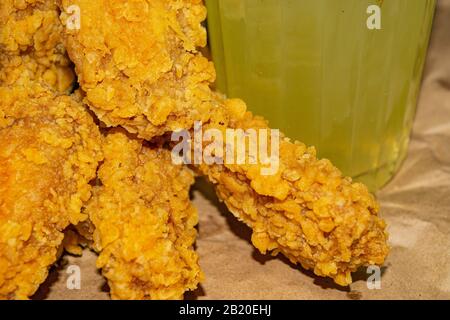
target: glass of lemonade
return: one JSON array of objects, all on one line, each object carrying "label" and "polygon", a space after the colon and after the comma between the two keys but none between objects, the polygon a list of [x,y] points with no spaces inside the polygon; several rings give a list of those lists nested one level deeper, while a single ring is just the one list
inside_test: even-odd
[{"label": "glass of lemonade", "polygon": [[435,8],[435,0],[206,0],[208,10],[208,28],[212,53],[218,75],[216,87],[229,96],[243,98],[254,113],[266,116],[273,128],[278,128],[290,137],[317,147],[319,156],[330,159],[347,175],[367,184],[372,191],[379,189],[395,174],[406,155],[417,102]]}]

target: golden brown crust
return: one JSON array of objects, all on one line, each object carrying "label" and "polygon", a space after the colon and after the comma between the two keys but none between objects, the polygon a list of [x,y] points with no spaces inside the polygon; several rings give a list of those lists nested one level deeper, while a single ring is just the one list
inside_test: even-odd
[{"label": "golden brown crust", "polygon": [[[215,72],[212,64],[195,49],[199,46],[206,46],[206,32],[200,23],[206,18],[206,10],[201,0],[168,1],[164,0],[140,1],[105,0],[94,1],[86,0],[61,0],[62,11],[67,11],[70,6],[79,6],[81,15],[81,28],[77,30],[66,29],[66,46],[71,58],[75,64],[81,88],[86,92],[86,102],[102,121],[109,126],[122,126],[146,139],[150,139],[176,129],[192,127],[195,120],[208,120],[210,107],[210,84],[215,80]],[[63,20],[66,25],[71,16],[65,13]]]},{"label": "golden brown crust", "polygon": [[70,61],[67,56],[62,41],[62,25],[59,19],[59,10],[54,0],[29,0],[25,1],[9,0],[2,0],[0,4],[0,84],[5,85],[28,85],[32,81],[37,81],[47,85],[59,92],[69,92],[72,88],[75,77]]},{"label": "golden brown crust", "polygon": [[24,299],[32,295],[46,278],[49,267],[56,261],[64,230],[71,222],[75,224],[87,218],[81,211],[82,204],[88,200],[91,196],[89,181],[94,178],[98,162],[102,159],[100,142],[101,136],[91,117],[84,107],[67,96],[56,96],[40,86],[35,85],[28,87],[0,87],[0,299]]},{"label": "golden brown crust", "polygon": [[95,188],[94,195],[86,210],[95,229],[93,235],[94,249],[100,253],[97,264],[108,281],[113,299],[181,299],[186,290],[194,290],[203,277],[198,264],[198,257],[193,247],[196,236],[195,226],[198,222],[197,211],[189,201],[189,189],[194,180],[192,172],[186,167],[172,165],[170,152],[163,149],[151,149],[142,145],[142,141],[130,138],[122,131],[115,131],[107,136],[104,148],[105,160],[98,173],[102,185]]},{"label": "golden brown crust", "polygon": [[[262,164],[252,165],[225,164],[221,165],[199,165],[199,171],[208,177],[215,186],[219,197],[236,217],[250,226],[253,230],[252,242],[262,253],[283,254],[296,264],[301,264],[304,268],[313,270],[316,275],[331,277],[339,284],[345,286],[352,282],[351,274],[361,266],[372,265],[382,265],[388,253],[386,226],[384,221],[377,216],[379,208],[378,203],[363,184],[353,183],[350,178],[343,177],[340,171],[332,165],[330,161],[317,159],[315,149],[298,142],[292,142],[282,135],[280,143],[280,168],[276,174],[264,176],[261,172]],[[217,129],[223,131],[228,128],[239,129],[267,129],[268,125],[263,118],[254,116],[246,110],[245,104],[239,100],[224,100],[217,95],[219,106],[210,122],[204,126],[204,130]]]}]

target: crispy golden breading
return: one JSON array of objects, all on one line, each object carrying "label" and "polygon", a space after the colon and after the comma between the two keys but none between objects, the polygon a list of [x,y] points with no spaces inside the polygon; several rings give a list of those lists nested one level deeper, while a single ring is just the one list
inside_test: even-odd
[{"label": "crispy golden breading", "polygon": [[59,9],[54,0],[1,0],[0,5],[0,84],[5,85],[17,84],[26,86],[32,81],[38,81],[46,84],[59,92],[67,92],[71,90],[75,77],[72,67],[62,43],[62,31],[63,27],[59,19]]},{"label": "crispy golden breading", "polygon": [[[81,88],[86,92],[86,102],[102,121],[111,127],[120,125],[144,138],[149,139],[179,128],[192,127],[195,120],[207,120],[209,116],[211,92],[209,87],[216,77],[212,63],[197,52],[196,47],[206,45],[206,32],[200,23],[206,18],[206,9],[202,4],[202,0],[182,0],[178,1],[156,0],[139,1],[109,0],[61,0],[62,12],[73,6],[79,6],[81,15],[81,28],[77,30],[65,29],[67,34],[65,43],[71,58],[75,64]],[[72,16],[65,14],[62,20],[67,21]]]},{"label": "crispy golden breading", "polygon": [[97,165],[102,158],[101,147],[101,136],[90,115],[83,106],[67,96],[56,96],[40,86],[35,85],[27,87],[0,87],[0,299],[24,299],[32,295],[47,276],[49,267],[56,261],[59,248],[63,239],[63,231],[71,223],[75,224],[88,218],[81,211],[81,206],[92,196],[89,181],[95,177]]},{"label": "crispy golden breading", "polygon": [[[260,163],[243,165],[231,164],[208,165],[204,164],[198,166],[200,172],[208,177],[215,186],[218,196],[235,216],[253,229],[252,241],[255,247],[263,253],[270,252],[275,255],[282,252],[292,263],[301,264],[304,268],[313,270],[316,275],[330,277],[338,284],[345,286],[352,282],[351,274],[361,266],[374,265],[382,265],[388,253],[386,225],[377,215],[379,207],[376,201],[363,184],[353,183],[350,178],[346,178],[326,159],[317,159],[315,149],[298,142],[292,142],[282,135],[280,141],[279,169],[276,174],[264,176],[260,168],[267,166]],[[204,125],[204,130],[218,129],[224,132],[227,128],[240,129],[267,129],[268,125],[263,118],[254,116],[246,110],[245,103],[239,100],[223,100],[217,97],[221,105],[212,117],[210,122]],[[247,147],[245,157],[248,163],[249,151]]]},{"label": "crispy golden breading", "polygon": [[195,226],[198,222],[197,211],[189,201],[189,188],[194,181],[193,174],[187,167],[172,165],[170,151],[162,149],[152,149],[142,145],[142,141],[129,138],[123,131],[116,131],[107,135],[104,148],[105,160],[98,173],[102,185],[94,188],[94,195],[86,210],[95,229],[93,236],[94,242],[94,249],[100,253],[96,266],[102,269],[103,274],[108,280],[112,298],[117,299],[181,299],[185,291],[195,289],[203,277],[198,264],[198,257],[193,247],[196,236]]},{"label": "crispy golden breading", "polygon": [[[82,30],[68,33],[67,44],[70,55],[74,59],[89,106],[110,126],[122,125],[129,131],[147,139],[181,128],[190,129],[195,119],[209,124],[204,128],[268,128],[264,120],[245,113],[245,104],[237,100],[224,100],[207,88],[214,78],[214,69],[194,49],[195,45],[204,45],[204,34],[200,25],[205,9],[200,1],[113,1],[63,0],[64,7],[74,3],[80,6],[82,17]],[[379,205],[364,186],[344,177],[328,160],[317,160],[314,149],[283,137],[280,148],[280,171],[273,176],[262,176],[258,166],[234,165],[203,165],[198,169],[215,184],[220,198],[224,200],[233,213],[254,229],[253,242],[261,252],[282,253],[295,263],[299,263],[321,276],[329,276],[342,286],[351,283],[351,273],[360,266],[370,264],[382,264],[388,252],[385,224],[377,215]]]}]

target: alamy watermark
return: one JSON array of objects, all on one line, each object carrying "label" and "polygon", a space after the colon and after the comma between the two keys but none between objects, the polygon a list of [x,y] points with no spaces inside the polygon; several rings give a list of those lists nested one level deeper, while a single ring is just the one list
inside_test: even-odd
[{"label": "alamy watermark", "polygon": [[381,268],[378,266],[372,265],[367,268],[367,274],[370,275],[367,279],[367,288],[370,290],[381,290]]},{"label": "alamy watermark", "polygon": [[69,276],[67,278],[66,282],[66,286],[68,290],[81,290],[81,270],[79,266],[75,265],[71,265],[67,268],[66,272]]},{"label": "alamy watermark", "polygon": [[68,15],[68,17],[66,21],[66,26],[68,30],[80,30],[81,28],[81,10],[79,6],[75,5],[71,5],[65,10]]},{"label": "alamy watermark", "polygon": [[[78,5],[72,4],[64,10],[68,16],[66,21],[66,25],[67,29],[72,30],[81,30],[81,10]],[[381,6],[373,4],[368,6],[366,12],[369,16],[366,22],[367,28],[370,30],[381,30],[382,26],[381,15]]]},{"label": "alamy watermark", "polygon": [[172,160],[174,164],[202,165],[201,164],[211,165],[215,164],[220,165],[260,165],[260,175],[267,176],[277,174],[280,166],[280,131],[275,129],[233,129],[229,128],[223,131],[218,129],[211,129],[203,130],[203,124],[198,121],[195,123],[193,132],[186,130],[180,130],[172,132],[171,141],[177,143],[172,150]]},{"label": "alamy watermark", "polygon": [[367,9],[367,14],[369,14],[369,16],[366,23],[368,29],[371,30],[381,30],[382,26],[381,15],[381,9],[379,5],[369,5]]}]

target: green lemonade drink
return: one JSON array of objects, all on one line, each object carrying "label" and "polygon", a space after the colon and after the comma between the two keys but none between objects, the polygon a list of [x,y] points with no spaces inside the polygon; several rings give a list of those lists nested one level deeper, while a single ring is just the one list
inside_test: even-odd
[{"label": "green lemonade drink", "polygon": [[246,101],[250,110],[267,118],[273,128],[278,128],[290,137],[317,147],[320,156],[331,160],[347,175],[367,184],[372,191],[376,191],[388,181],[398,169],[406,154],[418,97],[435,7],[435,0],[207,0],[209,37],[213,58],[218,72],[217,87],[230,97],[240,97]]}]

